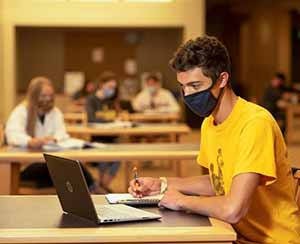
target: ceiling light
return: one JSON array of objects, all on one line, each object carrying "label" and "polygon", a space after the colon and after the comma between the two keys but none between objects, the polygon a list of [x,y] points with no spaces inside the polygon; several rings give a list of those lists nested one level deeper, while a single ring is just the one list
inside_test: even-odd
[{"label": "ceiling light", "polygon": [[170,3],[174,1],[175,0],[123,0],[124,2],[135,3],[146,3],[144,2],[153,3]]}]

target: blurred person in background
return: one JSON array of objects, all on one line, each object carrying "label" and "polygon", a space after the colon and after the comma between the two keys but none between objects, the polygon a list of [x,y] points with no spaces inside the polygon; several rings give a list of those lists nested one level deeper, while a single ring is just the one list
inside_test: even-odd
[{"label": "blurred person in background", "polygon": [[[97,117],[97,112],[113,111],[117,114],[120,110],[118,95],[118,84],[116,75],[112,72],[106,71],[100,76],[99,81],[98,88],[95,93],[91,95],[87,98],[86,109],[89,123],[104,123],[110,121],[111,119],[107,120],[104,115],[104,117]],[[116,174],[120,166],[120,163],[116,161],[110,162],[92,163],[98,165],[99,170],[100,178],[99,186],[107,192],[113,192],[109,187],[112,180]],[[117,137],[92,136],[92,141],[107,143],[113,143],[117,141]]]},{"label": "blurred person in background", "polygon": [[[70,138],[66,131],[63,115],[59,109],[55,105],[55,91],[52,83],[47,77],[36,77],[30,81],[25,101],[20,104],[12,111],[6,124],[5,133],[8,144],[13,146],[26,147],[30,149],[41,150],[43,146],[49,143],[53,143]],[[21,172],[21,181],[34,182],[37,187],[52,187],[53,185],[47,167],[45,163],[35,163],[30,165]],[[82,166],[86,180],[91,190],[93,186],[93,179],[86,169]]]},{"label": "blurred person in background", "polygon": [[73,101],[77,103],[78,104],[85,104],[86,101],[85,101],[87,97],[95,92],[96,88],[96,83],[92,81],[86,80],[84,84],[83,88],[73,94],[72,97]]},{"label": "blurred person in background", "polygon": [[140,89],[139,83],[138,79],[134,76],[133,75],[131,76],[128,75],[121,83],[119,87],[120,95],[120,100],[125,101],[129,101],[133,100],[138,93]]},{"label": "blurred person in background", "polygon": [[285,132],[286,124],[285,108],[291,102],[291,98],[293,97],[291,90],[287,88],[286,83],[285,85],[286,80],[285,75],[282,73],[278,72],[276,73],[275,73],[268,86],[265,90],[264,93],[262,102],[262,106],[266,108],[274,117],[279,123],[281,129],[283,133]]},{"label": "blurred person in background", "polygon": [[86,110],[89,123],[105,122],[109,119],[97,117],[97,112],[114,111],[116,115],[120,110],[118,94],[118,84],[116,75],[110,71],[106,71],[99,77],[99,81],[96,89],[94,93],[87,97],[86,106]]},{"label": "blurred person in background", "polygon": [[161,87],[161,83],[157,75],[151,74],[146,77],[145,83],[145,87],[136,97],[133,101],[133,107],[135,111],[142,112],[175,112],[173,113],[179,112],[180,108],[176,100],[170,91]]}]

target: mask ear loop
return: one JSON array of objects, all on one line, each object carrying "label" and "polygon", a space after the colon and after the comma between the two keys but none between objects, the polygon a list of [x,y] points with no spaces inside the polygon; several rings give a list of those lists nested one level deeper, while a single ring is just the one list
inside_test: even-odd
[{"label": "mask ear loop", "polygon": [[[217,102],[216,107],[218,107],[220,103],[220,100],[224,93],[225,89],[223,89],[226,87],[221,88],[221,90],[217,98],[216,97]],[[214,83],[215,84],[217,81],[214,82]]]}]

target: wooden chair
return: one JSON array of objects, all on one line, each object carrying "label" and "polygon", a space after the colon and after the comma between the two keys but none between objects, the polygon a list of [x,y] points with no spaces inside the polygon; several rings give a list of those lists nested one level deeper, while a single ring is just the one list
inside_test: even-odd
[{"label": "wooden chair", "polygon": [[296,183],[295,197],[296,201],[300,207],[300,169],[297,169],[294,173],[295,185]]},{"label": "wooden chair", "polygon": [[0,125],[0,147],[4,145],[5,139],[4,130],[4,126],[1,122]]},{"label": "wooden chair", "polygon": [[288,105],[286,109],[286,135],[285,135],[287,143],[290,144],[296,141],[297,137],[295,135],[295,129],[299,123],[297,125],[297,121],[299,121],[300,111],[300,105],[298,104],[290,104],[292,105]]},{"label": "wooden chair", "polygon": [[[64,119],[66,126],[70,125],[74,125],[78,124],[85,126],[87,126],[88,122],[88,120],[86,112],[82,112],[78,113],[64,113]],[[76,138],[82,139],[88,141],[90,140],[90,138],[89,136],[85,136],[73,134],[72,136]]]},{"label": "wooden chair", "polygon": [[66,124],[70,125],[79,124],[83,125],[87,125],[87,114],[85,112],[82,112],[78,113],[64,113],[64,119]]}]

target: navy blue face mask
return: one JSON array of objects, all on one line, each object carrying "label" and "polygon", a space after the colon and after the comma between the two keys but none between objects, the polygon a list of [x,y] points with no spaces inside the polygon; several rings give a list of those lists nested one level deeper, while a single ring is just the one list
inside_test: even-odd
[{"label": "navy blue face mask", "polygon": [[210,91],[214,84],[213,82],[212,86],[207,89],[190,95],[184,96],[184,92],[183,95],[184,101],[187,106],[197,115],[201,117],[208,117],[213,111],[217,105],[219,99],[222,93],[223,89],[223,87],[218,97],[216,99],[214,96]]}]

